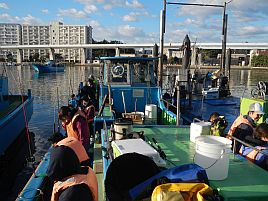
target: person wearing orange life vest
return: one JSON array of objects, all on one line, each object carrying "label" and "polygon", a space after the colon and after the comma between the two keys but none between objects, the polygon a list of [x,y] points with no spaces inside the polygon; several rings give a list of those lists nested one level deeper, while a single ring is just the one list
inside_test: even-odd
[{"label": "person wearing orange life vest", "polygon": [[64,128],[67,132],[67,136],[70,137],[74,137],[80,141],[87,151],[89,148],[89,130],[87,120],[83,112],[77,109],[72,109],[67,106],[63,106],[60,108],[59,115],[58,113],[59,118],[62,122],[63,129]]},{"label": "person wearing orange life vest", "polygon": [[[263,109],[260,103],[252,103],[251,105],[250,103],[248,114],[246,115],[240,115],[233,123],[231,127],[228,132],[227,137],[229,137],[233,136],[243,141],[245,141],[245,137],[248,136],[252,136],[253,132],[253,130],[256,126],[256,122],[260,119],[263,114],[264,114]],[[241,145],[241,143],[237,142],[235,142],[235,146],[234,153],[238,153],[240,149]],[[234,140],[233,143],[234,145]]]},{"label": "person wearing orange life vest", "polygon": [[94,172],[90,167],[84,166],[80,166],[79,160],[77,156],[74,151],[70,148],[65,146],[56,146],[51,152],[50,161],[47,173],[50,180],[55,182],[52,190],[51,201],[67,201],[71,200],[88,201],[98,201],[98,185],[96,176]]},{"label": "person wearing orange life vest", "polygon": [[53,147],[62,146],[66,146],[72,149],[76,154],[78,158],[81,165],[84,166],[90,166],[90,159],[85,149],[80,141],[73,137],[66,137],[64,136],[60,133],[57,132],[53,134],[48,140],[52,142]]},{"label": "person wearing orange life vest", "polygon": [[254,129],[253,136],[246,136],[245,138],[245,142],[256,148],[264,153],[259,152],[251,147],[248,147],[244,145],[242,145],[239,152],[240,154],[256,164],[266,170],[268,170],[268,124],[264,123],[261,123]]}]

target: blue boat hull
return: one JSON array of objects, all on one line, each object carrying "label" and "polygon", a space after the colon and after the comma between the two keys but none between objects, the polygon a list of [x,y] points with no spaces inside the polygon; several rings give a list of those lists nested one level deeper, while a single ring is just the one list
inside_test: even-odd
[{"label": "blue boat hull", "polygon": [[25,113],[28,121],[30,120],[33,113],[33,97],[29,96],[28,97],[25,101],[23,106],[21,103],[16,109],[6,116],[1,119],[0,120],[0,155],[4,154],[6,149],[7,149],[18,136],[25,128],[26,126],[24,114],[24,110],[25,108]]},{"label": "blue boat hull", "polygon": [[65,67],[62,65],[49,66],[40,64],[32,64],[32,66],[36,72],[41,73],[51,73],[60,72],[64,72]]}]

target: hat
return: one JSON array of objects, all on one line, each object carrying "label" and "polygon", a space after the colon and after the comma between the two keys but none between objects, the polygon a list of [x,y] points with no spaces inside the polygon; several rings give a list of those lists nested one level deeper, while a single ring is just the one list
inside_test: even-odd
[{"label": "hat", "polygon": [[259,103],[252,103],[249,107],[249,111],[252,112],[254,112],[258,114],[264,114],[262,105]]}]

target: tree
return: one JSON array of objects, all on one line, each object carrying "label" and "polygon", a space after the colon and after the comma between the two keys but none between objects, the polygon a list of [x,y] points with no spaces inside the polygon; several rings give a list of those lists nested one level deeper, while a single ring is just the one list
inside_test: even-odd
[{"label": "tree", "polygon": [[37,51],[35,54],[34,52],[33,58],[34,62],[40,61],[39,60],[39,53]]},{"label": "tree", "polygon": [[6,56],[7,62],[13,62],[13,56],[11,52],[8,52]]}]

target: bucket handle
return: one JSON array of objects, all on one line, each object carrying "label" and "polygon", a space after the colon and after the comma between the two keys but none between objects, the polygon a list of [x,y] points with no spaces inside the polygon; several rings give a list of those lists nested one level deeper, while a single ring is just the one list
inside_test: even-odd
[{"label": "bucket handle", "polygon": [[[205,170],[210,168],[216,164],[225,153],[225,149],[223,149],[223,153],[219,156],[220,157],[216,159],[215,162],[214,162],[210,165],[207,167],[202,169],[206,169]],[[196,151],[193,157],[193,163],[195,163],[195,161]]]}]

